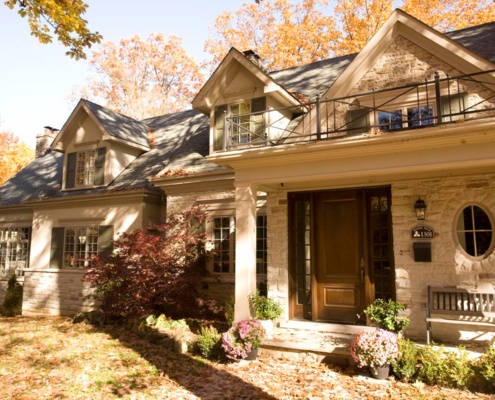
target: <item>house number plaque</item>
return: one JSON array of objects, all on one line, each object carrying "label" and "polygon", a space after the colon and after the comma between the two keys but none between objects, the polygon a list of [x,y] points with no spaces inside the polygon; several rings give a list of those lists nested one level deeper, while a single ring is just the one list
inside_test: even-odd
[{"label": "house number plaque", "polygon": [[412,227],[411,234],[412,239],[432,239],[434,236],[434,230],[431,228],[427,226],[417,226],[413,228]]}]

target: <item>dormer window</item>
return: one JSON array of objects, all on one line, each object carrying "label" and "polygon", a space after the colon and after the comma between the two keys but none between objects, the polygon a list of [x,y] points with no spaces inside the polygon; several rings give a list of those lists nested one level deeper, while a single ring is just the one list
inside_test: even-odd
[{"label": "dormer window", "polygon": [[[220,150],[241,144],[248,144],[265,139],[264,134],[265,123],[264,120],[264,112],[266,109],[266,97],[262,97],[249,100],[215,107],[214,122],[214,150]],[[225,121],[227,124],[227,129],[225,129]]]},{"label": "dormer window", "polygon": [[104,174],[106,150],[105,146],[101,148],[86,150],[67,154],[65,188],[65,189],[91,187],[105,184],[104,183]]}]

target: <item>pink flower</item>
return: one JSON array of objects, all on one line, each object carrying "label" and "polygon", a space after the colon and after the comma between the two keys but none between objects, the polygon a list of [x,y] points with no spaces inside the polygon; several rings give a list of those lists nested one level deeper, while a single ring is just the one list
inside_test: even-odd
[{"label": "pink flower", "polygon": [[237,360],[246,358],[248,353],[254,349],[258,348],[266,334],[264,329],[258,320],[241,320],[226,332],[222,334],[222,347],[225,351],[226,357],[233,360]]},{"label": "pink flower", "polygon": [[392,332],[381,329],[377,329],[375,330],[364,330],[358,333],[354,338],[351,344],[351,354],[353,358],[358,364],[360,366],[383,366],[389,364],[397,358],[399,349],[398,346],[397,336]]}]

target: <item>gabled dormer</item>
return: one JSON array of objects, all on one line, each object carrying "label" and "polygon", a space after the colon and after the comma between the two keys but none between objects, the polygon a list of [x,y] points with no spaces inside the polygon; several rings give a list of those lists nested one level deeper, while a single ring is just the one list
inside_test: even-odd
[{"label": "gabled dormer", "polygon": [[55,138],[51,146],[52,150],[64,153],[64,166],[62,188],[66,190],[88,189],[107,186],[133,161],[140,155],[150,149],[148,138],[150,129],[145,124],[109,110],[86,100],[81,99],[66,123]]},{"label": "gabled dormer", "polygon": [[[298,99],[270,77],[264,69],[257,55],[250,50],[242,53],[233,47],[219,66],[197,95],[192,104],[194,108],[210,116],[210,153],[221,151],[253,143],[261,144],[280,137],[280,126],[286,126],[293,117],[295,108],[300,106]],[[266,111],[272,109],[281,110],[276,115],[272,114],[272,121],[268,121]]]}]

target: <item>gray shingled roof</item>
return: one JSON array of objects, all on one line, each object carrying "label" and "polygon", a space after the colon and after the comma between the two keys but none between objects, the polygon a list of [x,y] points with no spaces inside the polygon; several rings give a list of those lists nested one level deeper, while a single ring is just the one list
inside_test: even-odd
[{"label": "gray shingled roof", "polygon": [[111,184],[106,187],[79,190],[61,191],[63,160],[63,153],[49,151],[43,156],[36,159],[5,184],[0,187],[0,205],[5,206],[17,205],[26,201],[47,198],[59,198],[101,193],[111,191],[145,188],[155,190],[149,179],[156,175],[169,165],[175,168],[186,168],[208,170],[221,169],[221,167],[208,163],[204,157],[208,152],[209,128],[206,117],[202,114],[193,110],[147,119],[141,123],[154,130],[156,143],[155,147],[144,153],[128,166]]},{"label": "gray shingled roof", "polygon": [[[141,155],[124,170],[108,187],[84,190],[66,191],[61,190],[63,154],[50,151],[43,156],[35,160],[0,188],[0,206],[12,206],[30,200],[101,193],[106,191],[143,188],[154,189],[149,179],[163,171],[180,168],[195,171],[205,171],[222,170],[226,168],[207,162],[205,157],[208,153],[209,127],[208,118],[198,112],[191,110],[139,121],[111,111],[87,100],[82,100],[111,136],[148,147],[148,132],[150,128],[155,132],[156,146]],[[270,76],[290,91],[302,94],[312,99],[326,90],[352,61],[356,54],[335,58],[271,73]],[[495,22],[448,33],[446,35],[456,41],[489,60],[495,62]]]},{"label": "gray shingled roof", "polygon": [[143,146],[147,147],[149,146],[148,137],[148,127],[144,122],[136,120],[119,113],[110,110],[106,108],[85,99],[81,99],[81,100],[98,120],[110,136]]},{"label": "gray shingled roof", "polygon": [[[325,92],[358,54],[353,54],[316,62],[306,65],[291,68],[280,71],[273,72],[269,74],[273,79],[284,86],[286,90],[304,95],[311,100],[315,99],[317,95]],[[445,35],[490,61],[495,62],[495,22],[485,24],[446,33]]]},{"label": "gray shingled roof", "polygon": [[275,72],[269,74],[274,80],[283,85],[285,89],[292,93],[296,93],[304,95],[310,100],[314,100],[316,96],[326,91],[337,78],[353,60],[357,54],[354,54],[316,62],[307,65],[295,67]]},{"label": "gray shingled roof", "polygon": [[467,28],[461,30],[445,33],[445,35],[474,52],[495,63],[495,22],[491,22],[473,27]]}]

